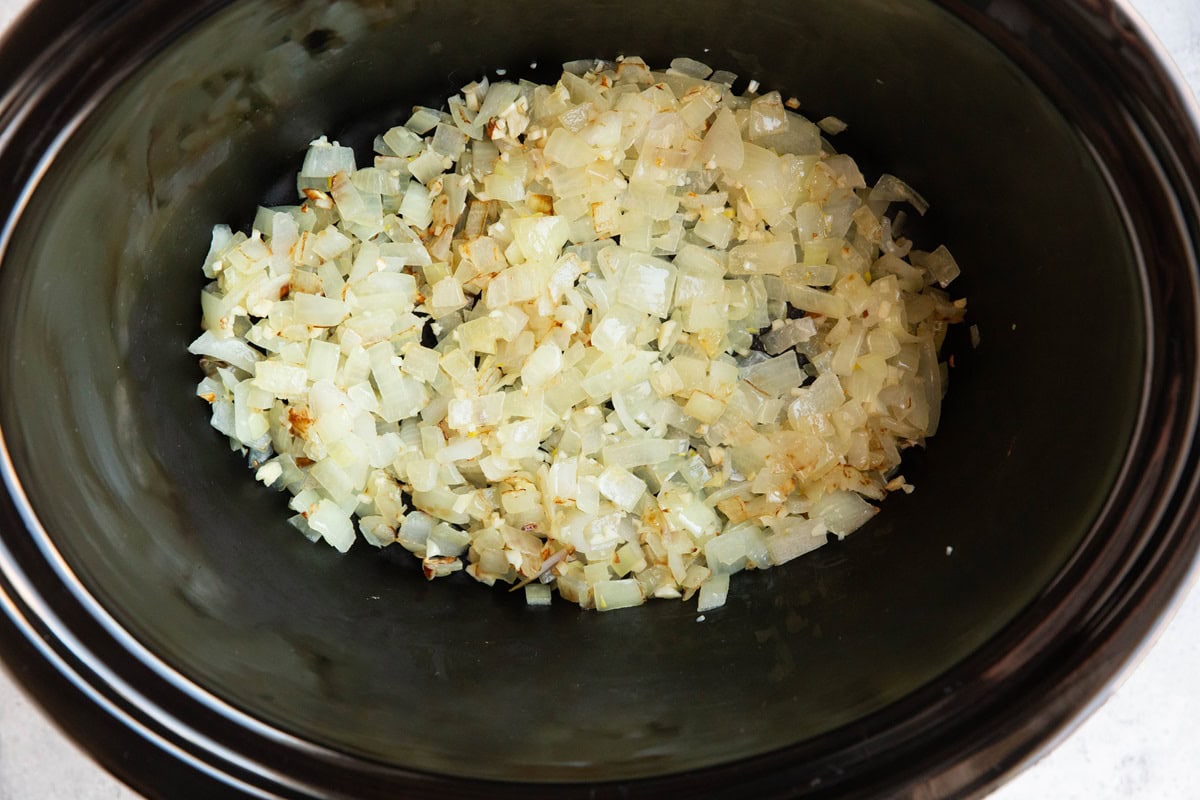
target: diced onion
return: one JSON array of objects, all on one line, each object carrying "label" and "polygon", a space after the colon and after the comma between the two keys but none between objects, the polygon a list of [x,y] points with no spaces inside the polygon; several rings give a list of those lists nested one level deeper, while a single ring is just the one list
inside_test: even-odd
[{"label": "diced onion", "polygon": [[322,137],[310,144],[297,178],[300,206],[260,208],[249,234],[217,225],[203,263],[202,333],[189,347],[206,371],[195,393],[210,404],[212,425],[245,452],[260,482],[292,493],[290,524],[306,537],[345,552],[359,536],[376,548],[398,545],[414,555],[429,580],[461,572],[486,585],[514,584],[532,607],[550,604],[553,591],[582,607],[607,611],[640,605],[648,598],[697,598],[701,613],[724,605],[732,573],[781,565],[861,528],[880,510],[871,502],[913,487],[895,473],[904,450],[937,430],[947,373],[937,354],[947,325],[963,320],[965,305],[942,291],[961,271],[946,247],[914,251],[888,212],[899,201],[924,214],[928,203],[907,184],[887,174],[870,187],[855,162],[821,140],[846,126],[831,116],[814,126],[777,92],[732,96],[735,75],[680,57],[664,73],[628,58],[570,62],[555,85],[478,80],[438,109],[416,107],[407,122],[375,138],[375,160],[360,169],[353,150]]}]

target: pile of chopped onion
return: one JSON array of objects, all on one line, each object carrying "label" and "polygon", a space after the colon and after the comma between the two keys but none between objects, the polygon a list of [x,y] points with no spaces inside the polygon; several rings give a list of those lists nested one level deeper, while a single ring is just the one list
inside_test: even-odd
[{"label": "pile of chopped onion", "polygon": [[206,369],[197,393],[212,404],[212,424],[248,456],[260,482],[292,493],[293,526],[344,553],[359,535],[377,548],[397,543],[420,559],[429,579],[462,570],[479,582],[515,584],[533,606],[550,603],[552,590],[582,607],[608,610],[639,605],[649,598],[698,598],[700,612],[724,604],[731,574],[785,563],[865,524],[888,492],[913,489],[897,472],[902,450],[935,433],[947,375],[938,353],[948,324],[962,319],[965,305],[941,291],[959,272],[947,249],[919,253],[898,232],[904,212],[888,213],[897,202],[924,214],[926,203],[908,185],[886,174],[871,188],[853,161],[822,138],[846,127],[831,117],[814,126],[776,92],[733,94],[734,76],[682,58],[660,73],[631,56],[614,62],[571,62],[555,86],[483,79],[448,100],[448,112],[424,107],[376,139],[374,164],[360,168],[352,150],[321,138],[312,143],[299,174],[300,206],[260,209],[249,236],[218,225],[204,267],[203,334],[189,347]]}]

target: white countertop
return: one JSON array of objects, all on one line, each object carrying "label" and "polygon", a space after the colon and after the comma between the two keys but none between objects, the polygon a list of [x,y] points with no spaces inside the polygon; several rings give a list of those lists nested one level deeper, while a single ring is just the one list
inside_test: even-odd
[{"label": "white countertop", "polygon": [[[991,796],[990,800],[1190,800],[1200,795],[1200,757],[1196,757],[1196,723],[1200,713],[1200,591],[1192,592],[1156,643],[1116,693],[1060,745]],[[0,669],[0,800],[136,800],[137,795],[108,775],[59,732]],[[1131,0],[1158,34],[1193,87],[1200,92],[1200,2],[1196,0]],[[26,0],[0,0],[0,27],[6,25]]]}]

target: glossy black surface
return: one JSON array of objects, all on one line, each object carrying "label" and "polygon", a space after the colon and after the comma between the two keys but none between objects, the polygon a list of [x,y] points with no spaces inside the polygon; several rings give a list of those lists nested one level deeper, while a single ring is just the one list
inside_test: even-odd
[{"label": "glossy black surface", "polygon": [[[1191,472],[1195,402],[1195,138],[1177,97],[1138,37],[1072,4],[858,2],[692,3],[677,16],[650,5],[510,3],[511,17],[472,3],[369,3],[105,4],[83,7],[73,28],[54,27],[71,3],[43,3],[0,48],[1,120],[13,134],[0,148],[12,219],[0,268],[0,433],[11,461],[0,561],[9,622],[7,658],[74,732],[123,777],[151,794],[213,796],[193,775],[279,794],[386,796],[445,792],[454,778],[539,782],[507,791],[531,795],[713,793],[955,796],[981,790],[1063,723],[1107,681],[1149,629],[1191,564],[1196,548]],[[905,472],[920,487],[851,539],[782,569],[736,579],[729,606],[696,623],[694,609],[666,602],[612,615],[524,607],[522,599],[461,580],[428,585],[404,559],[359,545],[345,558],[311,546],[285,524],[284,498],[261,490],[208,424],[185,345],[196,334],[199,269],[212,223],[249,220],[257,201],[286,185],[308,140],[324,132],[355,142],[495,66],[528,75],[529,65],[634,52],[657,64],[687,52],[800,97],[812,115],[837,114],[852,126],[837,142],[876,175],[883,168],[908,178],[935,204],[921,233],[954,249],[983,345],[958,351],[941,433]],[[494,797],[505,785],[457,779],[457,792]],[[553,41],[524,20],[549,13],[555,21]],[[620,781],[596,788],[545,782]]]}]

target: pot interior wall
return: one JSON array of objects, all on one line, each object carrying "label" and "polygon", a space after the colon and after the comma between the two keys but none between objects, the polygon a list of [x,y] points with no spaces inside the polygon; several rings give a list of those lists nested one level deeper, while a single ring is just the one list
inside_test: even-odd
[{"label": "pot interior wall", "polygon": [[[423,770],[520,780],[615,778],[668,773],[780,748],[861,718],[936,677],[998,631],[1052,579],[1094,518],[1116,473],[1136,415],[1144,350],[1137,269],[1112,197],[1072,126],[989,44],[933,5],[915,0],[663,4],[510,2],[503,9],[462,0],[402,3],[240,3],[201,24],[133,76],[83,120],[30,198],[0,270],[0,418],[19,478],[41,522],[73,571],[113,616],[164,661],[222,699],[292,733],[349,752]],[[800,98],[809,115],[836,114],[851,125],[836,143],[859,160],[871,181],[884,169],[911,181],[934,205],[917,230],[922,246],[946,242],[959,259],[981,345],[972,351],[961,332],[941,432],[905,469],[917,493],[892,498],[876,521],[849,539],[780,569],[735,577],[728,606],[697,621],[694,606],[663,601],[615,614],[582,613],[567,604],[527,610],[521,597],[459,578],[428,585],[403,552],[376,552],[361,542],[346,557],[310,544],[286,524],[285,498],[260,487],[207,421],[207,406],[192,395],[199,371],[184,347],[197,334],[200,268],[213,223],[248,222],[263,197],[286,201],[306,142],[324,132],[368,148],[372,134],[495,67],[549,79],[564,59],[639,53],[655,66],[688,54]]]}]

